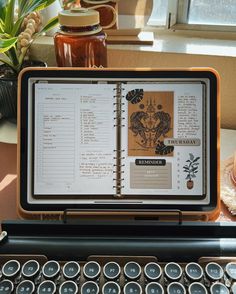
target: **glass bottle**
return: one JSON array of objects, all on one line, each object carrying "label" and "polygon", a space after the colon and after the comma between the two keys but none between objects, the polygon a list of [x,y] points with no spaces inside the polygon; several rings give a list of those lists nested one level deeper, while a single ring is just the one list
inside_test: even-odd
[{"label": "glass bottle", "polygon": [[70,10],[64,10],[59,13],[59,21],[60,27],[59,31],[55,34],[54,38],[55,52],[58,67],[107,67],[107,58],[106,35],[102,30],[100,23],[99,12],[93,9],[79,8],[73,8]]}]

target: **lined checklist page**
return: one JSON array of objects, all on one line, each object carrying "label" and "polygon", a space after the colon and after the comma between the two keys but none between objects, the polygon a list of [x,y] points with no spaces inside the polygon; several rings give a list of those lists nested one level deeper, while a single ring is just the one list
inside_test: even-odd
[{"label": "lined checklist page", "polygon": [[103,194],[113,194],[113,175],[114,151],[116,144],[116,137],[114,132],[113,119],[113,85],[59,84],[39,83],[35,85],[35,97],[34,106],[35,116],[34,139],[34,195],[70,195]]}]

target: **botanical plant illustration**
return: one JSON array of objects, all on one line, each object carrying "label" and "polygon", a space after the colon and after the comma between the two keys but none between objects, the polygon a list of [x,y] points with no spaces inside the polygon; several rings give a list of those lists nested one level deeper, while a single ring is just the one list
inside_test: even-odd
[{"label": "botanical plant illustration", "polygon": [[191,153],[189,153],[189,158],[190,159],[186,160],[186,165],[183,166],[183,170],[187,175],[186,174],[187,186],[190,189],[194,188],[193,187],[193,183],[192,179],[195,178],[196,178],[196,174],[198,173],[199,164],[198,160],[199,162],[200,157],[196,157]]}]

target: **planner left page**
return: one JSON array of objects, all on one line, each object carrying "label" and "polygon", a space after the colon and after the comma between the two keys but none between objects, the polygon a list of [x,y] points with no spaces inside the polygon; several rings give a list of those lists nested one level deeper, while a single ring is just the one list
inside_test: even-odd
[{"label": "planner left page", "polygon": [[116,136],[114,131],[113,114],[113,105],[114,85],[104,84],[68,83],[43,83],[42,82],[34,84],[34,126],[33,169],[34,173],[33,186],[33,195],[44,197],[56,195],[60,195],[65,198],[71,195],[74,197],[82,195],[105,195],[114,194],[113,179],[114,150],[116,145]]}]

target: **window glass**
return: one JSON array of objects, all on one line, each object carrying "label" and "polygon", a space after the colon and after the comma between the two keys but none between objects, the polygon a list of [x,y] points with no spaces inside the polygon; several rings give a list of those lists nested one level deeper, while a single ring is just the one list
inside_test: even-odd
[{"label": "window glass", "polygon": [[188,24],[195,24],[216,25],[236,25],[236,0],[189,0],[189,5]]}]

